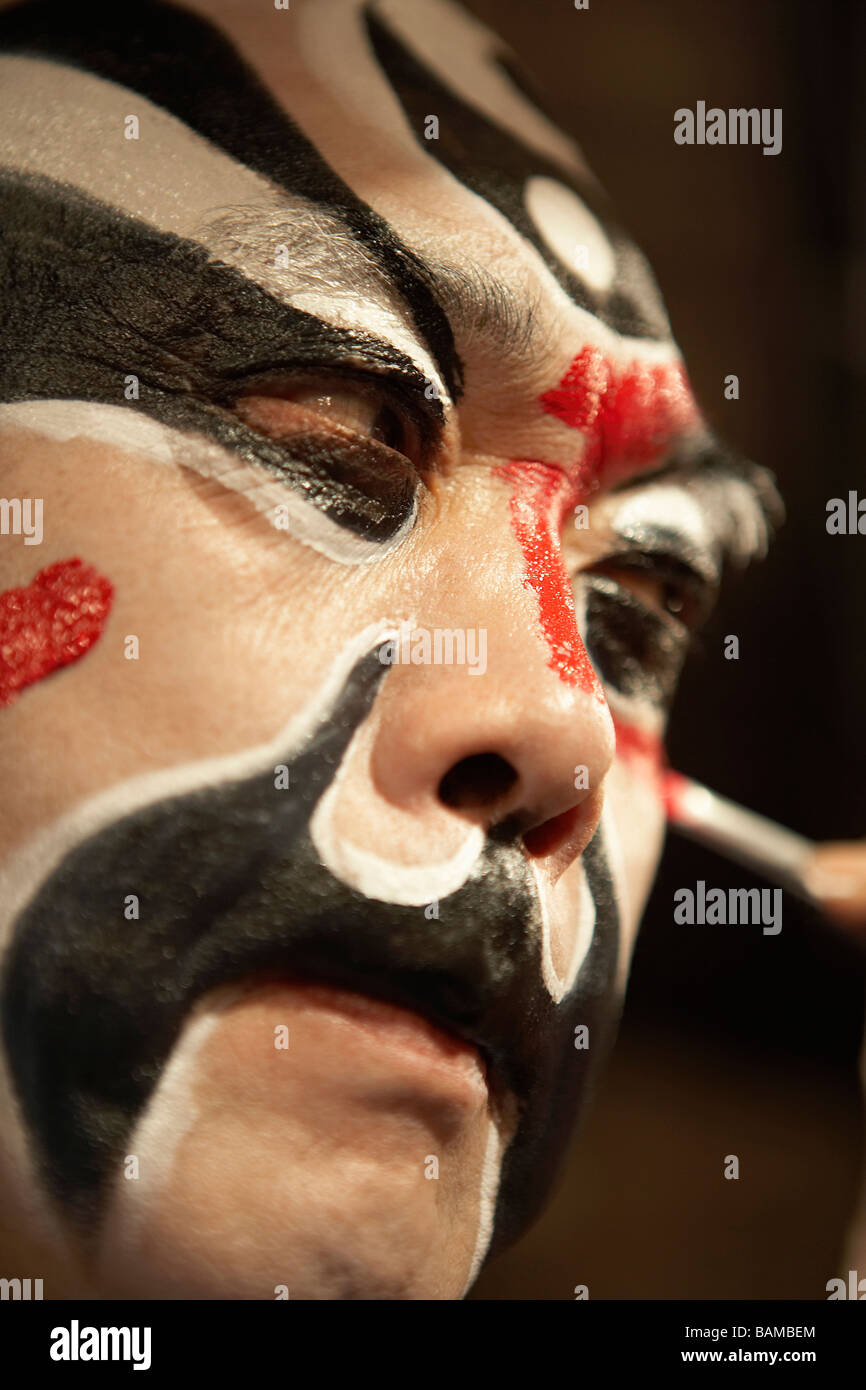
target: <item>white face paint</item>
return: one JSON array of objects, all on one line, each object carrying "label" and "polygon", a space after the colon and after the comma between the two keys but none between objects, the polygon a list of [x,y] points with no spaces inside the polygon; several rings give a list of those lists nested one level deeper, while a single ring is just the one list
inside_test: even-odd
[{"label": "white face paint", "polygon": [[527,181],[524,192],[527,209],[547,244],[566,266],[596,290],[608,290],[613,282],[615,271],[614,253],[609,240],[597,220],[572,190],[552,179],[536,176]]},{"label": "white face paint", "polygon": [[[347,784],[359,776],[376,781],[369,767],[373,736],[369,722],[359,727],[333,780],[320,800],[310,823],[310,836],[323,864],[340,880],[373,901],[421,907],[435,903],[458,891],[466,882],[478,862],[484,846],[485,834],[481,825],[449,824],[435,842],[427,841],[425,860],[412,862],[396,834],[392,845],[384,834],[381,853],[356,843],[351,817],[344,808]],[[415,628],[415,619],[406,619],[402,627]],[[392,641],[401,628],[390,630],[387,638]],[[359,825],[355,833],[362,835],[366,827]]]},{"label": "white face paint", "polygon": [[495,1118],[489,1120],[487,1143],[481,1176],[478,1204],[478,1229],[475,1246],[464,1293],[468,1293],[475,1281],[489,1249],[493,1231],[497,1193],[499,1188],[502,1160],[513,1129],[513,1120],[510,1126]]},{"label": "white face paint", "polygon": [[583,866],[579,861],[572,865],[569,876],[578,880],[579,887],[576,893],[571,885],[561,885],[558,893],[545,867],[534,861],[531,866],[538,885],[541,913],[542,947],[542,972],[546,988],[555,1003],[560,1003],[574,987],[578,974],[592,943],[596,922],[596,909]]},{"label": "white face paint", "polygon": [[588,178],[592,176],[577,145],[525,98],[494,61],[501,54],[507,54],[506,46],[487,28],[461,7],[438,0],[374,0],[373,12],[381,15],[412,51],[418,52],[444,85],[457,93],[472,107],[484,113],[494,124],[512,133],[546,159],[553,158],[573,174]]},{"label": "white face paint", "polygon": [[[95,795],[76,795],[0,866],[0,947],[7,946],[12,923],[70,851],[134,812],[198,789],[222,788],[269,769],[315,734],[357,659],[407,621],[430,622],[427,609],[493,622],[485,679],[447,688],[429,671],[389,674],[414,727],[390,704],[388,772],[425,771],[394,786],[367,755],[376,711],[364,720],[319,800],[308,831],[320,861],[339,884],[369,899],[373,927],[396,920],[376,906],[414,908],[449,897],[473,880],[502,808],[486,802],[473,820],[443,805],[441,778],[460,761],[491,747],[519,769],[514,809],[551,824],[574,806],[571,764],[585,757],[605,780],[613,748],[608,711],[554,675],[498,466],[503,460],[536,459],[567,468],[584,457],[585,432],[545,414],[539,403],[587,346],[616,364],[679,362],[668,333],[632,338],[574,299],[554,257],[601,295],[620,287],[627,256],[566,182],[587,177],[579,153],[490,61],[498,48],[486,31],[450,4],[388,0],[374,8],[451,95],[563,172],[528,177],[517,193],[522,215],[514,221],[451,171],[417,129],[371,46],[360,0],[300,0],[286,16],[242,0],[192,0],[191,9],[216,20],[324,162],[394,235],[397,262],[435,299],[441,290],[467,390],[460,403],[449,399],[442,372],[398,288],[383,271],[374,234],[357,235],[333,208],[287,191],[136,91],[59,62],[30,57],[0,58],[0,157],[10,168],[53,180],[153,229],[185,239],[274,298],[337,327],[377,336],[406,354],[447,409],[449,427],[410,548],[398,551],[416,515],[383,547],[350,536],[298,496],[198,435],[162,426],[132,407],[52,398],[0,406],[0,424],[60,445],[93,444],[98,462],[137,452],[161,469],[188,469],[246,497],[261,516],[283,507],[289,535],[351,573],[318,566],[286,576],[236,530],[223,551],[208,545],[218,527],[189,525],[186,597],[218,591],[188,624],[173,586],[184,568],[160,531],[147,566],[127,542],[148,510],[146,469],[126,492],[110,569],[124,626],[149,617],[152,633],[175,638],[123,683],[105,647],[102,674],[76,688],[90,718],[78,736],[83,759],[113,738],[121,760],[136,737],[141,766],[171,765],[153,773],[98,769]],[[583,965],[615,925],[592,895],[585,861],[551,853],[532,864],[517,965],[534,993],[518,997],[514,1030],[548,1027],[553,1038],[575,1004]],[[147,1193],[158,1203],[172,1186],[183,1147],[201,1118],[195,1095],[207,1082],[217,1021],[192,1016],[130,1138],[148,1167],[148,1188],[119,1187],[122,1232],[146,1229]],[[479,1124],[457,1178],[469,1284],[490,1246],[504,1151],[518,1131],[506,1105]],[[615,817],[608,808],[599,841],[610,846],[612,888],[625,910],[628,945],[657,853],[661,810],[644,799],[628,820],[631,783],[622,775]],[[176,681],[203,675],[199,706],[231,754],[192,756]],[[485,950],[516,921],[527,845],[512,846],[503,870],[502,921],[475,923]],[[17,730],[50,740],[65,714],[60,680],[14,710]],[[98,505],[79,506],[79,479],[69,470],[61,533],[76,552],[99,534]],[[501,333],[486,314],[496,299],[536,314],[532,332]],[[218,663],[196,663],[200,628],[226,635]],[[37,1192],[36,1170],[21,1143],[13,1159],[21,1192]],[[304,660],[324,670],[333,645],[329,674],[301,699]],[[16,1116],[13,1150],[22,1132],[3,1060],[0,1107]],[[250,674],[236,682],[235,638],[246,637]],[[252,743],[239,707],[282,711],[260,719]],[[556,1139],[561,1117],[543,1114],[533,1142]],[[128,695],[136,681],[157,694],[152,706]],[[341,1192],[326,1216],[346,1232]],[[140,140],[122,139],[129,114],[139,121]],[[159,588],[158,622],[148,607],[148,587]],[[588,248],[585,267],[574,263],[573,242]],[[699,527],[701,518],[681,513],[675,524]],[[121,698],[100,700],[99,679]],[[618,706],[637,721],[661,717]],[[401,1215],[410,1229],[416,1192]],[[392,1117],[386,1105],[366,1132]],[[69,453],[87,471],[86,449]],[[359,360],[349,344],[341,368]],[[167,689],[177,706],[163,716]],[[349,786],[356,762],[366,775]],[[394,566],[366,565],[387,555]]]},{"label": "white face paint", "polygon": [[449,859],[434,863],[402,864],[362,848],[335,831],[333,824],[333,806],[340,793],[339,773],[317,808],[310,827],[311,837],[323,864],[339,879],[374,901],[414,906],[428,905],[457,892],[467,881],[482,852],[485,836],[479,826],[467,828],[464,843]]},{"label": "white face paint", "polygon": [[199,435],[164,425],[130,405],[112,406],[88,401],[41,400],[0,405],[0,430],[21,428],[60,442],[83,439],[116,447],[120,451],[145,454],[149,462],[175,469],[186,468],[239,494],[274,527],[275,535],[285,534],[340,565],[351,566],[377,563],[396,550],[411,532],[417,515],[417,502],[401,527],[386,542],[373,542],[349,533],[296,491],[258,466],[239,461],[237,455]]},{"label": "white face paint", "polygon": [[394,626],[393,620],[385,619],[357,634],[336,657],[323,683],[272,739],[257,747],[221,757],[210,758],[146,774],[117,785],[71,808],[66,816],[43,831],[0,865],[0,952],[7,946],[10,926],[38,888],[73,847],[125,815],[195,789],[241,781],[255,772],[272,768],[281,758],[302,747],[326,714],[356,662],[381,641]]},{"label": "white face paint", "polygon": [[116,1180],[113,1199],[106,1221],[111,1240],[121,1248],[137,1243],[164,1191],[170,1185],[179,1148],[195,1127],[200,1115],[196,1100],[197,1073],[207,1065],[207,1047],[218,1022],[218,1012],[206,1006],[192,1017],[173,1051],[150,1103],[129,1138],[129,1156],[136,1160],[138,1173],[129,1179],[122,1170]]}]

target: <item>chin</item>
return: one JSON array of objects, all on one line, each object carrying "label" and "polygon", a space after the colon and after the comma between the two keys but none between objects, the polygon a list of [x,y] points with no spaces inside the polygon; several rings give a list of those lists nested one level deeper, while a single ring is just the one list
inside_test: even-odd
[{"label": "chin", "polygon": [[[95,1282],[101,1297],[145,1299],[460,1299],[471,1285],[489,1243],[503,1128],[493,1113],[482,1066],[468,1050],[404,1011],[320,988],[270,983],[221,993],[205,1001],[191,1017],[144,1115],[132,1135],[121,1173],[114,1178],[95,1255]],[[274,1039],[288,1032],[288,1047],[275,1047]]]}]

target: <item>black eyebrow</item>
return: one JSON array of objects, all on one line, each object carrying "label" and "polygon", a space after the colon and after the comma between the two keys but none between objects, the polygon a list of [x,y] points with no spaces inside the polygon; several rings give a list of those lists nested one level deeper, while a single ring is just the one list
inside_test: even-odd
[{"label": "black eyebrow", "polygon": [[756,503],[771,527],[780,526],[784,519],[784,507],[773,475],[770,470],[743,455],[710,432],[698,447],[682,444],[673,446],[657,466],[630,476],[609,489],[614,493],[641,486],[670,481],[698,485],[705,483],[722,484],[726,482],[744,484],[753,491]]},{"label": "black eyebrow", "polygon": [[332,376],[363,369],[411,399],[411,406],[439,428],[445,419],[441,401],[427,395],[422,371],[394,345],[369,333],[328,324],[313,315],[284,303],[234,269],[210,258],[205,248],[130,217],[70,187],[42,177],[0,170],[0,223],[8,230],[0,248],[0,269],[6,290],[6,350],[0,359],[0,401],[61,398],[116,404],[122,399],[124,373],[132,363],[142,391],[135,408],[175,428],[204,432],[217,442],[254,451],[258,462],[280,464],[280,452],[226,415],[237,395],[263,378],[323,368]]},{"label": "black eyebrow", "polygon": [[519,360],[528,361],[534,350],[543,346],[542,319],[538,304],[519,295],[506,284],[477,263],[468,262],[464,265],[427,260],[423,265],[431,292],[436,298],[452,329],[463,333],[483,332],[501,351],[509,352]]},{"label": "black eyebrow", "polygon": [[133,25],[118,7],[97,3],[62,6],[51,0],[35,0],[0,12],[0,52],[47,58],[87,71],[139,93],[177,118],[248,169],[253,169],[281,188],[338,217],[398,293],[455,402],[462,393],[462,364],[456,351],[451,326],[434,293],[423,263],[384,219],[346,184],[216,25],[197,15],[153,0],[138,0]]},{"label": "black eyebrow", "polygon": [[696,477],[707,474],[724,474],[742,481],[754,482],[753,473],[765,471],[709,431],[696,447],[688,443],[674,441],[658,464],[644,470],[638,475],[631,475],[611,488],[611,492],[618,492],[634,485],[636,477],[640,482],[668,481],[671,477],[681,478]]}]

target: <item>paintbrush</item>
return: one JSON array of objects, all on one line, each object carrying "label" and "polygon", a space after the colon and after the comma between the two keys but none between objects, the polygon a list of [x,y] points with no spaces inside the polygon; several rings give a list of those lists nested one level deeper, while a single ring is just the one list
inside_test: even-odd
[{"label": "paintbrush", "polygon": [[820,900],[808,887],[808,868],[818,846],[815,842],[778,824],[770,819],[738,805],[679,773],[668,771],[664,777],[665,798],[669,826],[683,835],[760,874],[806,901],[815,904]]}]

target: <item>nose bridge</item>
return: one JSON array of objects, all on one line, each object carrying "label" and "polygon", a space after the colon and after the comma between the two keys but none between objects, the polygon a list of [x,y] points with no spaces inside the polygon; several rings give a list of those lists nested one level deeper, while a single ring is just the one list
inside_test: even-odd
[{"label": "nose bridge", "polygon": [[393,755],[387,779],[391,789],[420,778],[430,790],[461,760],[493,753],[513,768],[520,779],[512,794],[538,820],[568,810],[601,784],[614,753],[612,716],[577,629],[570,583],[559,553],[557,508],[542,464],[527,471],[493,460],[483,486],[456,487],[442,499],[433,538],[435,557],[427,570],[428,580],[412,605],[414,628],[404,627],[394,665],[380,697],[382,717],[392,732],[375,761],[383,776],[389,741]]},{"label": "nose bridge", "polygon": [[561,532],[563,519],[578,492],[573,482],[561,469],[535,460],[517,460],[496,466],[495,476],[509,487],[509,518],[512,531],[523,561],[523,585],[535,595],[538,623],[549,653],[548,664],[567,686],[577,685],[603,703],[603,692],[577,627],[573,590],[561,553]]}]

